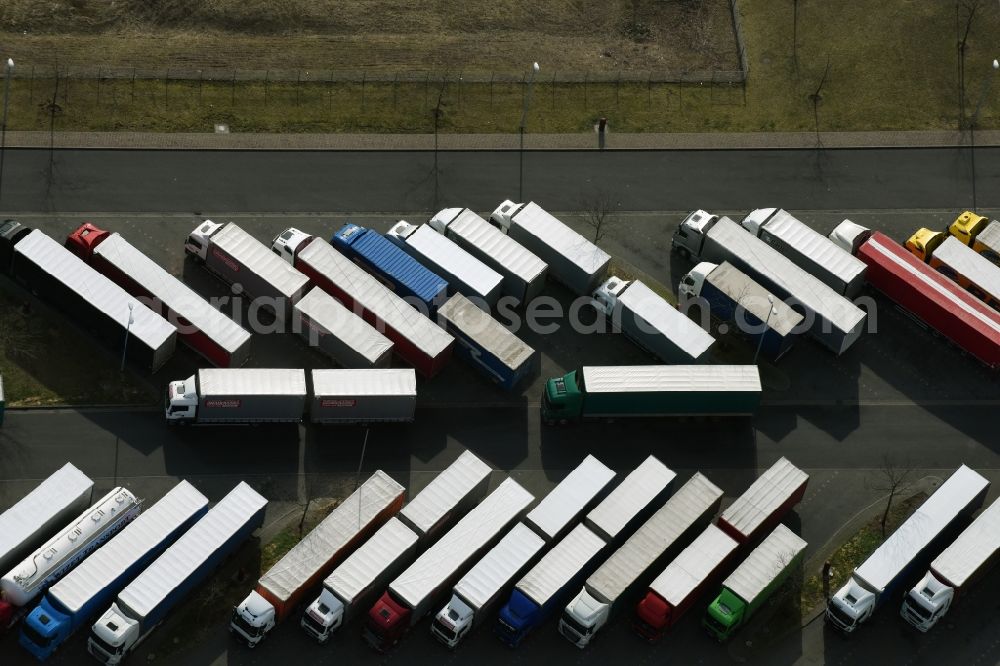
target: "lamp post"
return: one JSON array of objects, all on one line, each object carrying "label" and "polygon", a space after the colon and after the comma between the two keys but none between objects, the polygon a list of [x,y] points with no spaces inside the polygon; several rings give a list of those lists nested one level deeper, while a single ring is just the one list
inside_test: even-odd
[{"label": "lamp post", "polygon": [[10,79],[14,66],[14,62],[12,58],[8,58],[5,64],[3,112],[2,119],[2,125],[0,125],[0,198],[2,198],[2,184],[5,148],[5,138],[8,114],[9,91]]},{"label": "lamp post", "polygon": [[975,213],[977,210],[977,184],[975,160],[975,131],[982,105],[989,93],[995,73],[1000,67],[1000,60],[994,59],[992,63],[992,70],[988,72],[984,78],[979,98],[973,115],[970,124],[970,153],[972,188],[972,208]]},{"label": "lamp post", "polygon": [[134,303],[128,303],[129,315],[125,337],[121,362],[120,372],[124,372],[128,342],[129,340],[130,328],[134,321]]},{"label": "lamp post", "polygon": [[534,79],[540,68],[538,62],[534,62],[532,66],[529,78],[527,84],[527,88],[524,99],[519,129],[520,140],[519,153],[519,201],[523,201],[523,167],[524,145],[524,137],[527,115],[531,100]]},{"label": "lamp post", "polygon": [[777,314],[777,310],[774,307],[774,297],[772,294],[768,294],[768,312],[764,324],[764,329],[762,330],[754,356],[752,364],[757,365],[758,357],[762,347],[763,341],[767,331],[770,317]]}]

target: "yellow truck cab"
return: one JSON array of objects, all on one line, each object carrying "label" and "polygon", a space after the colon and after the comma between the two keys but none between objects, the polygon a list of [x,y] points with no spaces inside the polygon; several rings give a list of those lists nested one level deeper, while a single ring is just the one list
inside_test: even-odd
[{"label": "yellow truck cab", "polygon": [[934,251],[948,236],[943,232],[935,231],[925,228],[920,228],[906,241],[905,246],[908,250],[918,258],[925,262],[929,262]]},{"label": "yellow truck cab", "polygon": [[989,222],[988,218],[970,211],[966,211],[959,215],[956,219],[948,228],[949,233],[961,241],[965,245],[972,246],[977,235],[986,227]]}]

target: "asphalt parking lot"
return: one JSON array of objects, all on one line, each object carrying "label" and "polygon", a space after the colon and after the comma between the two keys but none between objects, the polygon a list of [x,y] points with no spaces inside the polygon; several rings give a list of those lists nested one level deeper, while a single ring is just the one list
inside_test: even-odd
[{"label": "asphalt parking lot", "polygon": [[[811,473],[809,491],[788,522],[810,543],[807,558],[819,551],[844,521],[878,500],[877,471],[886,454],[914,468],[917,476],[945,476],[962,461],[998,482],[996,426],[998,391],[996,378],[878,297],[878,327],[839,359],[807,339],[775,366],[756,419],[688,420],[666,424],[634,423],[594,424],[579,428],[547,429],[538,422],[537,405],[542,381],[582,364],[644,364],[650,359],[620,335],[581,335],[564,327],[550,336],[522,335],[543,353],[540,374],[514,394],[500,392],[456,361],[435,380],[421,382],[416,424],[371,429],[362,474],[381,467],[408,486],[411,495],[467,447],[495,467],[494,486],[507,472],[539,497],[590,452],[618,471],[627,471],[652,451],[679,474],[675,488],[698,469],[734,497],[781,454]],[[990,600],[1000,584],[995,575],[936,631],[923,637],[910,630],[887,607],[865,631],[847,641],[825,633],[821,620],[782,636],[771,635],[766,624],[750,627],[728,646],[714,645],[698,628],[698,612],[692,612],[665,641],[653,648],[636,639],[621,619],[584,652],[559,637],[552,621],[515,652],[502,648],[485,626],[453,654],[434,643],[424,621],[400,648],[380,658],[371,654],[358,638],[359,626],[348,626],[329,646],[313,646],[295,626],[283,626],[253,652],[229,640],[225,617],[204,620],[217,625],[205,640],[183,652],[183,637],[172,636],[168,621],[132,659],[175,663],[271,663],[280,658],[319,664],[335,658],[385,663],[476,660],[486,663],[535,663],[556,658],[585,664],[626,658],[637,663],[730,663],[747,659],[765,663],[847,663],[878,658],[888,663],[927,663],[941,658],[956,663],[997,663],[1000,646],[994,639],[1000,624]],[[361,428],[262,428],[221,434],[211,429],[167,430],[160,411],[142,411],[96,410],[12,413],[0,433],[0,505],[5,506],[59,461],[71,460],[104,487],[123,482],[154,500],[179,478],[189,478],[215,500],[242,477],[273,499],[290,503],[331,494],[353,482],[365,433]],[[205,296],[226,296],[226,286],[184,258],[180,245],[198,220],[190,215],[140,215],[24,214],[19,219],[60,239],[85,220],[120,233]],[[601,245],[673,288],[689,266],[669,254],[669,235],[683,212],[626,213]],[[825,233],[845,217],[903,240],[919,226],[941,228],[957,211],[794,211],[800,218]],[[427,215],[240,215],[228,216],[264,242],[289,225],[327,237],[347,219],[383,231],[401,217],[421,223]],[[322,367],[326,362],[292,335],[255,336],[253,367]],[[155,387],[191,375],[199,360],[184,349],[150,380]],[[77,636],[52,663],[84,663],[83,636]],[[12,663],[31,663],[10,635],[0,639]],[[550,284],[546,293],[568,304],[568,293]],[[169,657],[156,658],[177,639]],[[59,316],[42,310],[36,316]]]}]

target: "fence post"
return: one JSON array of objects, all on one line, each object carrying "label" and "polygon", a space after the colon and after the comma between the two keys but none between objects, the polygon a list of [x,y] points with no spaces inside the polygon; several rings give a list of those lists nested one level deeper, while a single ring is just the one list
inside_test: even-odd
[{"label": "fence post", "polygon": [[198,89],[199,95],[199,107],[203,105],[203,70],[199,70],[199,85]]},{"label": "fence post", "polygon": [[169,103],[169,67],[165,71],[164,81],[165,101],[165,109],[168,109]]},{"label": "fence post", "polygon": [[135,94],[136,67],[133,67],[132,75],[131,80],[131,91],[130,89],[131,104],[134,104]]},{"label": "fence post", "polygon": [[295,105],[298,106],[300,105],[300,100],[301,78],[301,70],[297,70],[296,90],[295,101]]},{"label": "fence post", "polygon": [[328,110],[332,110],[333,90],[333,85],[334,71],[331,69],[329,73],[328,82]]},{"label": "fence post", "polygon": [[101,74],[102,70],[99,66],[97,73],[96,101],[96,104],[99,108],[100,104],[101,82]]},{"label": "fence post", "polygon": [[231,106],[235,106],[236,79],[237,73],[235,68],[233,72],[231,84]]},{"label": "fence post", "polygon": [[363,70],[361,86],[361,110],[364,111],[365,107],[366,78],[366,70]]},{"label": "fence post", "polygon": [[556,72],[554,71],[552,76],[551,87],[551,108],[554,109],[555,107],[556,85]]},{"label": "fence post", "polygon": [[32,64],[29,85],[29,104],[33,104],[33,92],[34,76],[35,66]]},{"label": "fence post", "polygon": [[494,106],[494,82],[495,72],[491,71],[490,86],[490,109],[492,113]]},{"label": "fence post", "polygon": [[266,107],[268,104],[269,82],[269,70],[266,70],[265,76],[264,87],[264,103]]},{"label": "fence post", "polygon": [[584,110],[588,109],[588,89],[589,71],[585,71],[584,88],[583,86],[584,93]]},{"label": "fence post", "polygon": [[620,107],[620,92],[621,76],[621,72],[619,69],[616,82],[616,86],[615,90],[616,94],[616,107]]},{"label": "fence post", "polygon": [[652,74],[651,70],[648,74],[647,83],[647,107],[651,109],[651,96]]},{"label": "fence post", "polygon": [[398,72],[394,72],[393,87],[393,110],[395,111],[397,107],[397,92],[398,76]]}]

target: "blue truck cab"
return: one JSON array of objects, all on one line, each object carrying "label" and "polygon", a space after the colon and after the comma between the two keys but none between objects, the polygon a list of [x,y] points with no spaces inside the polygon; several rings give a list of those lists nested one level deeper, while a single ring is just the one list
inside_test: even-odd
[{"label": "blue truck cab", "polygon": [[377,278],[391,290],[428,314],[434,313],[447,299],[449,286],[446,280],[428,269],[386,237],[375,231],[348,222],[332,236],[330,243],[339,251]]}]

